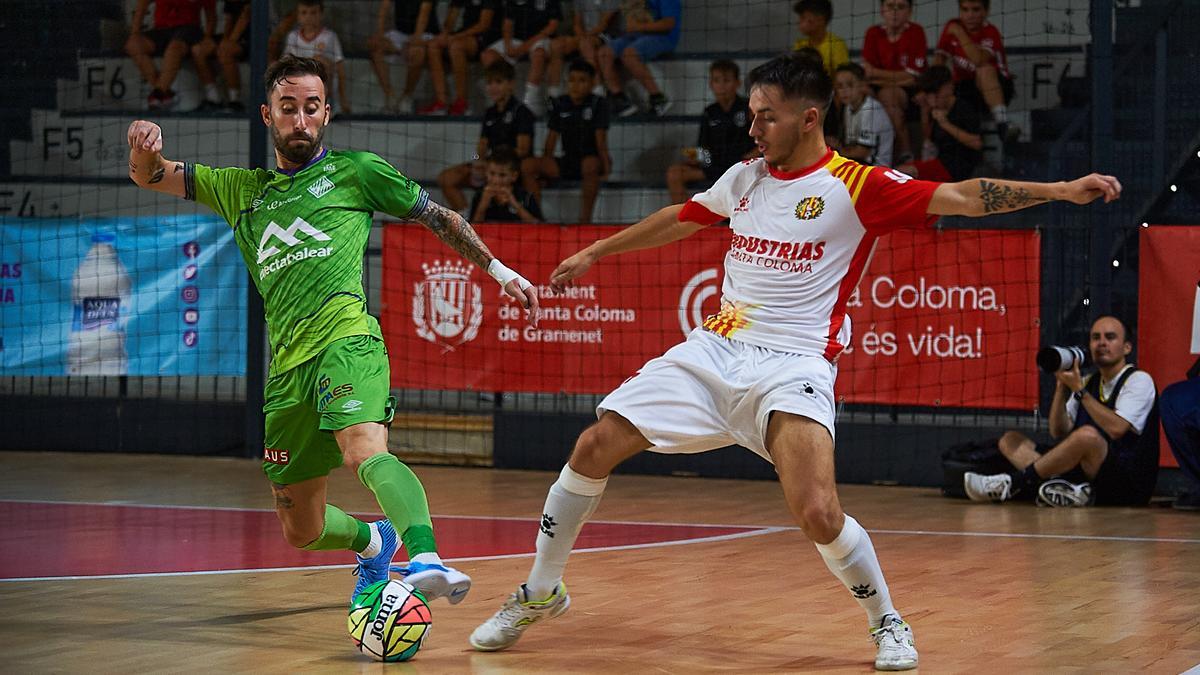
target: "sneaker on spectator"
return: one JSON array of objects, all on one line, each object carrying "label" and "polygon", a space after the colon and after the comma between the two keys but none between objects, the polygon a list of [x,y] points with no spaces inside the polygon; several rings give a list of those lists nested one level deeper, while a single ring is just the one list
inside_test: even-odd
[{"label": "sneaker on spectator", "polygon": [[410,97],[404,96],[397,101],[396,108],[396,112],[401,115],[412,115],[414,112],[414,102]]},{"label": "sneaker on spectator", "polygon": [[420,115],[447,115],[447,106],[442,100],[436,100],[431,103],[416,109],[416,113]]},{"label": "sneaker on spectator", "polygon": [[660,117],[664,116],[671,106],[671,103],[664,94],[659,93],[650,96],[649,103],[651,114],[656,117]]},{"label": "sneaker on spectator", "polygon": [[628,117],[637,113],[638,109],[634,103],[622,92],[610,95],[610,107],[613,114],[619,117]]},{"label": "sneaker on spectator", "polygon": [[467,114],[468,108],[468,103],[466,99],[461,97],[454,100],[449,106],[448,113],[451,116],[461,116]]},{"label": "sneaker on spectator", "polygon": [[173,90],[167,90],[162,96],[160,102],[160,109],[168,110],[174,108],[178,102],[178,98],[176,94]]},{"label": "sneaker on spectator", "polygon": [[1086,507],[1092,502],[1092,492],[1090,483],[1085,482],[1076,484],[1061,478],[1055,478],[1046,481],[1039,486],[1037,501],[1039,505],[1055,507]]},{"label": "sneaker on spectator", "polygon": [[1200,511],[1200,491],[1192,491],[1183,493],[1176,498],[1172,505],[1174,509],[1188,511]]},{"label": "sneaker on spectator", "polygon": [[160,109],[163,107],[164,93],[159,88],[154,88],[150,93],[147,99],[147,107],[152,110]]},{"label": "sneaker on spectator", "polygon": [[539,118],[544,117],[547,109],[547,98],[539,93],[536,88],[530,88],[530,90],[524,98],[524,104],[528,107],[535,117]]}]

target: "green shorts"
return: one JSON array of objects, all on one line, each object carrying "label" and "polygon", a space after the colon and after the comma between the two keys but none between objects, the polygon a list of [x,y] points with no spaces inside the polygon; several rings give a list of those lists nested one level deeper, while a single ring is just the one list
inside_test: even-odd
[{"label": "green shorts", "polygon": [[336,340],[315,357],[292,369],[268,379],[264,388],[264,406],[265,422],[263,471],[272,482],[286,485],[325,475],[343,463],[342,454],[332,432],[363,422],[391,423],[396,401],[390,394],[390,375],[386,349],[382,340],[368,335],[357,335]]}]

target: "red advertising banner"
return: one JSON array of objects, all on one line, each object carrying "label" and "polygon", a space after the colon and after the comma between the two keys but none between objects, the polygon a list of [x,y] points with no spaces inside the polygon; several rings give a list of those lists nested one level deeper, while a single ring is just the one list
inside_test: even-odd
[{"label": "red advertising banner", "polygon": [[[1139,291],[1138,331],[1136,335],[1137,365],[1151,374],[1160,393],[1170,384],[1184,379],[1187,371],[1200,354],[1200,234],[1200,226],[1152,226],[1140,230]],[[1160,465],[1165,466],[1178,466],[1164,437],[1160,437]]]},{"label": "red advertising banner", "polygon": [[[601,261],[564,294],[554,296],[544,284],[559,261],[620,227],[478,224],[477,229],[494,254],[539,286],[543,309],[538,328],[527,327],[521,311],[483,271],[467,264],[421,226],[397,224],[386,227],[384,239],[382,323],[390,354],[393,386],[400,388],[579,393],[606,393],[675,343],[718,308],[724,256],[731,242],[728,228],[710,227],[684,241],[657,249],[629,253]],[[1039,252],[1037,234],[1025,231],[930,231],[897,233],[884,237],[849,309],[854,328],[853,344],[839,362],[838,396],[850,402],[1030,409],[1037,405],[1037,378],[1033,362],[1038,338]]]}]

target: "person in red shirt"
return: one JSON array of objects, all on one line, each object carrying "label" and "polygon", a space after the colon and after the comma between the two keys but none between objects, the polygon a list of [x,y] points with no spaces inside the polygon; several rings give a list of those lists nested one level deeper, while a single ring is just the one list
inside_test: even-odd
[{"label": "person in red shirt", "polygon": [[933,62],[939,65],[951,65],[957,96],[973,100],[990,111],[1003,139],[1011,140],[1006,107],[1013,97],[1014,88],[1000,31],[987,21],[991,0],[959,0],[959,17],[947,23],[938,41]]},{"label": "person in red shirt", "polygon": [[926,68],[928,48],[923,27],[911,21],[912,0],[881,0],[882,23],[869,28],[865,34],[862,55],[868,83],[876,90],[876,96],[887,112],[895,132],[895,157],[905,160],[914,155],[905,116],[911,95],[914,91],[916,77]]},{"label": "person in red shirt", "polygon": [[[153,109],[169,108],[176,99],[172,86],[185,56],[203,43],[211,42],[216,22],[215,0],[154,0],[153,29],[143,31],[143,23],[151,0],[138,0],[125,49],[152,90],[148,98],[148,106]],[[195,59],[197,73],[208,94],[215,90],[215,80],[204,58]],[[153,59],[162,55],[162,70],[156,68]],[[200,14],[202,9],[206,17],[205,27],[201,26]]]}]

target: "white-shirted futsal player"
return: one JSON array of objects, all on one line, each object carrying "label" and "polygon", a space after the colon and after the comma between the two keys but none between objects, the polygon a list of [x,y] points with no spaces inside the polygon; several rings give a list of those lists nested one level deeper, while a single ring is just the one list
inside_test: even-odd
[{"label": "white-shirted futsal player", "polygon": [[825,147],[822,122],[831,96],[831,81],[819,63],[788,53],[758,67],[750,73],[751,130],[763,157],[732,166],[713,187],[684,204],[667,207],[610,238],[600,240],[562,262],[552,274],[551,286],[561,290],[606,255],[669,244],[729,217],[733,240],[726,256],[721,309],[684,341],[651,361],[598,405],[598,422],[584,431],[546,500],[534,565],[527,580],[496,614],[473,632],[470,643],[485,652],[512,646],[531,623],[563,614],[570,602],[562,578],[570,550],[584,522],[596,509],[612,469],[642,450],[669,453],[695,453],[738,443],[774,463],[793,518],[867,614],[872,638],[877,646],[876,669],[914,669],[918,660],[911,629],[895,609],[868,533],[839,504],[834,478],[834,386],[837,358],[851,339],[846,303],[865,269],[878,237],[894,229],[930,226],[939,215],[975,216],[1016,210],[1056,199],[1085,204],[1101,197],[1107,202],[1119,197],[1121,186],[1114,177],[1093,174],[1071,182],[1041,183],[980,179],[944,184],[917,180],[883,167],[869,167],[843,158]]}]

